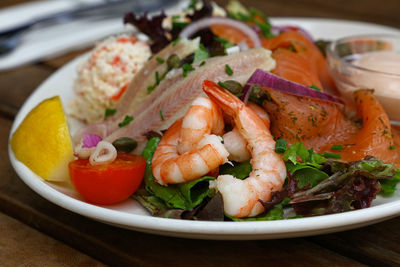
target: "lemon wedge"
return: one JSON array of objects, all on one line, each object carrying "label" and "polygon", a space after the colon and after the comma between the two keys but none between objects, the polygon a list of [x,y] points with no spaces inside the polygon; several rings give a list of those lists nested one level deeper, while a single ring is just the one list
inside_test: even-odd
[{"label": "lemon wedge", "polygon": [[51,181],[65,181],[69,179],[68,170],[68,163],[73,160],[73,149],[65,114],[63,110],[60,98],[57,96],[45,100],[32,109],[14,133],[10,141],[11,147],[17,159],[24,164],[43,179]]}]

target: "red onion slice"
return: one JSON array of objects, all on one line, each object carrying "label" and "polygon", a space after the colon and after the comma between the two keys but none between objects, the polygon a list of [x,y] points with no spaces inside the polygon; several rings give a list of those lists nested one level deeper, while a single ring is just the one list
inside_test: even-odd
[{"label": "red onion slice", "polygon": [[243,88],[241,100],[246,104],[251,93],[253,86],[258,86],[262,88],[267,88],[279,91],[298,96],[312,98],[331,102],[337,104],[345,104],[342,100],[336,97],[316,90],[302,85],[298,83],[290,81],[273,74],[269,72],[264,71],[258,68],[252,75],[247,82]]},{"label": "red onion slice", "polygon": [[261,43],[260,39],[255,31],[251,27],[244,23],[233,19],[222,17],[207,17],[209,18],[204,18],[197,21],[191,23],[182,30],[179,37],[184,38],[188,38],[200,30],[207,28],[213,25],[224,25],[236,28],[249,37],[253,44],[254,48],[261,47]]},{"label": "red onion slice", "polygon": [[106,136],[107,136],[107,125],[104,123],[94,123],[96,124],[91,124],[83,127],[78,130],[72,137],[72,141],[74,145],[77,145],[81,143],[82,137],[86,134],[95,134],[103,138]]},{"label": "red onion slice", "polygon": [[103,139],[99,136],[94,134],[84,134],[82,138],[82,147],[85,148],[90,148],[98,146],[96,145]]}]

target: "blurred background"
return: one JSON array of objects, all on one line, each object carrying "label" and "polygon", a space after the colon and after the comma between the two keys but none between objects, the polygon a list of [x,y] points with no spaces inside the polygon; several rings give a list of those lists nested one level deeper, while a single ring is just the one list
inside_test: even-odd
[{"label": "blurred background", "polygon": [[[29,63],[52,59],[69,52],[84,49],[91,46],[97,41],[107,36],[126,31],[133,30],[128,26],[123,26],[122,19],[124,14],[133,10],[137,12],[161,10],[161,8],[171,11],[186,7],[191,0],[59,0],[55,1],[49,0],[34,1],[22,0],[1,0],[0,5],[0,71],[8,70]],[[335,1],[317,0],[241,0],[244,5],[258,9],[270,17],[307,17],[340,19],[375,23],[393,27],[400,28],[400,0],[339,0]],[[47,17],[60,12],[67,12],[67,16],[65,15],[43,21],[42,17]],[[225,6],[228,0],[214,0],[218,5]],[[89,10],[81,11],[77,14],[68,12],[81,8]],[[93,10],[93,6],[105,5],[107,7]],[[31,27],[30,23],[38,20],[42,20]],[[11,31],[10,35],[6,31]]]}]

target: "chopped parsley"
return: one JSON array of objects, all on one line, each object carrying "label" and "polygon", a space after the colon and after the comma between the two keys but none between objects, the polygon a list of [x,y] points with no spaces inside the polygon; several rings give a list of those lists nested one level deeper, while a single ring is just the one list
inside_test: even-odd
[{"label": "chopped parsley", "polygon": [[281,154],[283,154],[286,150],[287,145],[287,141],[283,139],[279,139],[276,141],[275,148],[275,152]]},{"label": "chopped parsley", "polygon": [[261,12],[253,8],[249,8],[248,10],[246,9],[242,11],[236,12],[234,14],[230,13],[229,12],[228,16],[242,21],[247,23],[248,22],[252,22],[252,23],[257,25],[261,31],[262,35],[264,35],[264,37],[271,38],[275,36],[271,33],[271,25],[267,16],[266,16]]},{"label": "chopped parsley", "polygon": [[164,59],[160,58],[161,57],[156,57],[156,59],[160,64],[161,62],[161,64],[165,62]]},{"label": "chopped parsley", "polygon": [[160,81],[159,74],[157,70],[155,73],[156,86],[157,85],[159,85]]},{"label": "chopped parsley", "polygon": [[188,22],[178,21],[173,21],[172,23],[172,27],[175,29],[182,29],[188,25],[189,24]]},{"label": "chopped parsley", "polygon": [[343,149],[343,145],[332,145],[331,148],[331,150],[342,150]]},{"label": "chopped parsley", "polygon": [[188,7],[190,9],[195,9],[198,2],[198,0],[191,0],[191,1]]},{"label": "chopped parsley", "polygon": [[225,64],[225,72],[230,76],[234,75],[233,74],[233,71],[229,65],[227,64]]},{"label": "chopped parsley", "polygon": [[341,157],[341,155],[336,153],[332,153],[326,152],[323,154],[323,157],[330,158],[340,159]]},{"label": "chopped parsley", "polygon": [[204,61],[202,61],[199,66],[202,66],[206,64],[206,62]]},{"label": "chopped parsley", "polygon": [[152,86],[148,86],[147,89],[148,94],[150,94],[156,87],[156,85],[150,85]]},{"label": "chopped parsley", "polygon": [[234,44],[230,42],[226,39],[222,37],[215,37],[214,39],[218,42],[222,43],[225,49],[229,48],[234,46]]},{"label": "chopped parsley", "polygon": [[308,88],[311,88],[318,91],[322,91],[321,88],[320,88],[317,86],[313,84],[314,85],[312,85]]},{"label": "chopped parsley", "polygon": [[177,38],[173,41],[171,42],[173,46],[174,46],[180,42],[181,38],[179,37]]},{"label": "chopped parsley", "polygon": [[390,150],[394,150],[396,147],[393,145],[392,144],[389,148]]},{"label": "chopped parsley", "polygon": [[224,83],[220,81],[219,80],[218,85],[226,89],[228,89],[228,87],[224,84],[226,83]]},{"label": "chopped parsley", "polygon": [[186,77],[188,72],[191,71],[195,70],[191,64],[189,64],[185,63],[182,67],[183,73],[183,77]]},{"label": "chopped parsley", "polygon": [[124,119],[121,123],[118,124],[119,127],[122,127],[127,125],[132,121],[133,121],[134,118],[131,116],[126,115]]},{"label": "chopped parsley", "polygon": [[116,109],[106,108],[104,118],[108,118],[106,117],[113,115],[118,111]]},{"label": "chopped parsley", "polygon": [[159,111],[160,115],[160,116],[163,122],[165,119],[163,113],[163,111],[161,110]]}]

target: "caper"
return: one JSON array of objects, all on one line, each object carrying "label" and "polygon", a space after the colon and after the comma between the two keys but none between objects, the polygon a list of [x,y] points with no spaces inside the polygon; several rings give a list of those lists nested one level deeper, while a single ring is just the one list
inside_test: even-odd
[{"label": "caper", "polygon": [[233,80],[228,80],[223,82],[224,86],[225,84],[226,89],[230,91],[231,93],[236,95],[240,93],[241,93],[242,89],[243,89],[242,85],[238,82]]},{"label": "caper", "polygon": [[169,70],[173,69],[174,68],[179,68],[181,62],[179,56],[175,54],[173,54],[169,56],[167,60],[167,65]]},{"label": "caper", "polygon": [[116,140],[112,143],[113,145],[117,150],[117,151],[122,152],[128,153],[134,150],[137,146],[137,141],[131,138],[127,137],[123,137]]}]

